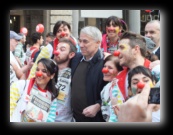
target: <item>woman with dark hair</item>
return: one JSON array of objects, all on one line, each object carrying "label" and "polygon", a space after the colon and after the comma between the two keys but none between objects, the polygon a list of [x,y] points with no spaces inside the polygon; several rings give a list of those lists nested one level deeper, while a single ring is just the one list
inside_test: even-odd
[{"label": "woman with dark hair", "polygon": [[[137,83],[141,81],[144,83],[149,83],[152,88],[155,84],[157,80],[156,79],[156,78],[149,69],[144,67],[145,66],[138,66],[133,69],[129,71],[128,76],[128,85],[129,95],[130,97],[136,95],[136,94],[142,92],[140,91],[136,91],[138,90],[137,87]],[[141,76],[141,78],[139,77],[137,76]]]},{"label": "woman with dark hair", "polygon": [[49,110],[51,104],[53,100],[57,97],[58,93],[58,91],[55,85],[57,82],[58,67],[54,61],[50,59],[45,58],[41,58],[37,63],[37,69],[36,67],[35,77],[30,79],[31,80],[20,80],[12,84],[11,88],[10,89],[10,121],[13,122],[46,122],[48,118]]},{"label": "woman with dark hair", "polygon": [[[144,100],[145,97],[142,98],[142,99],[139,97],[143,90],[147,91],[146,90],[146,88],[150,88],[150,90],[152,90],[151,88],[155,87],[155,83],[157,80],[150,70],[147,68],[143,66],[137,66],[129,71],[128,76],[128,83],[129,87],[128,88],[131,94],[128,96],[131,96],[131,98],[129,98],[123,106],[125,107],[125,105],[128,105],[129,102],[131,102],[131,107],[133,106],[133,110],[135,110],[135,104],[132,104],[131,100],[132,101],[138,97],[141,99],[135,100],[138,102],[136,108],[136,112],[137,112],[139,106],[140,113],[143,114],[142,110],[145,109],[146,112],[147,110],[147,104],[149,108],[148,102],[148,100],[146,104],[146,101],[139,101],[140,100]],[[123,120],[124,121],[129,122],[136,121],[134,122],[140,121],[138,122],[142,121],[143,118],[141,120],[140,116],[139,118],[136,117],[140,114],[137,114],[134,118],[134,114],[136,113],[130,113],[131,112],[130,109],[132,108],[129,108],[126,106],[128,111],[129,111],[128,116],[128,119],[126,119],[127,117],[125,116],[123,116],[119,117],[120,116],[120,112],[118,111],[126,111],[122,109],[120,104],[120,107],[117,106],[117,105],[116,105],[114,110],[117,115],[118,113],[118,119],[121,121]],[[156,104],[152,103],[153,106],[152,111],[151,113],[147,113],[147,115],[151,115],[150,116],[145,120],[152,122],[160,122],[160,104]],[[141,105],[139,104],[143,102],[145,102],[142,104]],[[145,117],[143,116],[145,115],[141,116],[141,117]],[[141,109],[140,107],[142,105]],[[148,119],[150,117],[152,118]],[[146,85],[148,86],[145,86]]]},{"label": "woman with dark hair", "polygon": [[126,23],[121,19],[115,16],[112,16],[108,17],[105,23],[106,33],[107,34],[103,34],[102,38],[102,42],[101,47],[104,53],[105,52],[113,54],[114,51],[117,50],[118,45],[117,45],[119,40],[119,36],[126,31],[128,31],[128,28]]},{"label": "woman with dark hair", "polygon": [[69,23],[65,21],[61,20],[60,20],[56,22],[53,28],[53,33],[55,37],[54,41],[53,42],[53,52],[57,50],[56,49],[60,39],[64,37],[65,38],[71,38],[74,42],[76,46],[77,50],[78,53],[80,50],[77,40],[76,41],[75,37],[72,36],[71,31],[71,27]]},{"label": "woman with dark hair", "polygon": [[112,110],[112,106],[116,100],[117,101],[120,103],[123,103],[124,101],[124,99],[117,85],[116,86],[116,82],[117,80],[115,78],[118,73],[124,69],[119,65],[119,58],[114,56],[115,55],[110,55],[106,57],[104,61],[104,68],[102,69],[103,75],[103,80],[109,82],[108,84],[104,86],[103,90],[101,92],[101,101],[102,99],[101,109],[103,117],[106,122],[117,122],[117,119],[115,115],[114,116],[114,111]]}]

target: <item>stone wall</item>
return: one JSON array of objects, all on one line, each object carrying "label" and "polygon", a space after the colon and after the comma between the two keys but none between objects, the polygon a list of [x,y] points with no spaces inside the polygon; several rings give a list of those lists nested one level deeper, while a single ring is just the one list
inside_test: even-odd
[{"label": "stone wall", "polygon": [[63,20],[68,22],[71,26],[72,29],[72,10],[50,10],[50,31],[53,31],[53,28],[56,22],[60,20]]}]

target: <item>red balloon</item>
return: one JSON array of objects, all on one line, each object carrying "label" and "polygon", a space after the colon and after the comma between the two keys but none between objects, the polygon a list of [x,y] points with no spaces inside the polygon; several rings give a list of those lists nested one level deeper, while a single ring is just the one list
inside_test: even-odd
[{"label": "red balloon", "polygon": [[56,51],[54,51],[54,55],[59,55],[60,53],[58,50]]},{"label": "red balloon", "polygon": [[144,83],[140,82],[138,82],[137,87],[140,89],[144,89],[142,88],[146,85]]},{"label": "red balloon", "polygon": [[108,73],[109,72],[108,68],[104,67],[102,70],[102,73]]},{"label": "red balloon", "polygon": [[114,51],[113,55],[115,56],[119,56],[120,52],[118,51]]},{"label": "red balloon", "polygon": [[39,77],[43,76],[42,75],[42,72],[40,71],[38,72],[36,72],[36,76]]},{"label": "red balloon", "polygon": [[44,28],[43,24],[38,24],[36,27],[36,32],[43,33],[44,32]]},{"label": "red balloon", "polygon": [[150,10],[145,10],[145,12],[150,13],[152,11]]},{"label": "red balloon", "polygon": [[22,27],[20,30],[20,33],[22,33],[26,36],[28,32],[27,28],[26,27]]}]

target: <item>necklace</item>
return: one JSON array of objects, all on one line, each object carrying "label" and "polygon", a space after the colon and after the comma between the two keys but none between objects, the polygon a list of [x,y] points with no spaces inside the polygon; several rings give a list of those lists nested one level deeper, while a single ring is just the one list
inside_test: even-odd
[{"label": "necklace", "polygon": [[110,38],[109,40],[107,36],[107,52],[113,54],[114,51],[118,49],[118,47],[119,39],[116,39],[118,40],[114,42],[110,42]]}]

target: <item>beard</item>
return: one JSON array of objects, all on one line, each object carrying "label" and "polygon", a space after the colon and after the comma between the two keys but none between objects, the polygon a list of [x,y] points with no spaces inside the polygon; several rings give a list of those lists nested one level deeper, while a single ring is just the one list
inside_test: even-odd
[{"label": "beard", "polygon": [[125,67],[123,66],[128,67],[132,64],[130,63],[133,63],[134,59],[132,57],[128,56],[129,57],[124,57],[122,58],[124,59],[119,61],[120,66]]},{"label": "beard", "polygon": [[57,64],[61,64],[67,62],[69,59],[67,55],[65,58],[61,59],[55,59],[55,60]]}]

